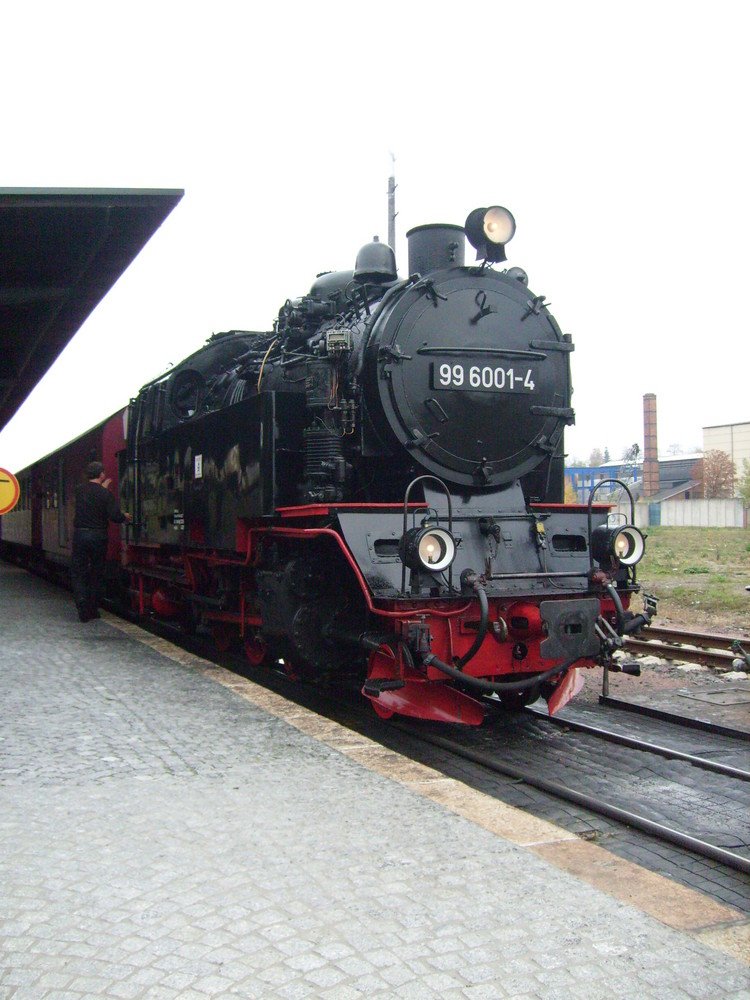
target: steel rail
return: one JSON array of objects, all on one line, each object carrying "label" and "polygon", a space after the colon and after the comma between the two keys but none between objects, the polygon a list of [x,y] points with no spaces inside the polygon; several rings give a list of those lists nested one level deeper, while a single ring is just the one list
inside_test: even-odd
[{"label": "steel rail", "polygon": [[443,737],[419,733],[402,725],[390,723],[390,727],[455,754],[494,771],[523,782],[557,798],[574,803],[594,813],[605,816],[704,857],[709,858],[735,870],[750,875],[750,858],[706,842],[687,834],[597,799],[563,785],[546,780],[513,765],[503,763],[484,753],[471,750]]},{"label": "steel rail", "polygon": [[726,670],[731,670],[737,655],[729,652],[720,650],[704,648],[691,648],[687,646],[647,639],[642,636],[637,638],[629,636],[626,639],[626,648],[631,651],[659,657],[663,659],[684,661]]},{"label": "steel rail", "polygon": [[701,769],[717,773],[743,781],[750,781],[750,772],[708,759],[618,733],[580,722],[556,716],[551,717],[529,706],[526,711],[545,723],[559,727],[566,727],[579,732],[592,735],[598,738],[614,744],[684,762]]},{"label": "steel rail", "polygon": [[740,740],[750,741],[750,731],[735,729],[716,723],[684,716],[680,716],[670,712],[650,706],[602,695],[599,695],[599,704],[615,709],[629,712],[665,721],[671,724],[699,730]]},{"label": "steel rail", "polygon": [[722,649],[731,651],[733,643],[737,641],[743,642],[742,637],[733,637],[725,635],[706,633],[697,633],[686,630],[654,625],[650,625],[643,630],[641,638],[646,639],[650,638],[667,643],[686,644],[708,649]]},{"label": "steel rail", "polygon": [[638,635],[627,638],[627,645],[632,651],[656,655],[666,659],[679,659],[721,669],[731,669],[735,660],[744,658],[733,647],[743,639],[726,635],[694,632],[679,628],[672,628],[655,625],[647,625]]}]

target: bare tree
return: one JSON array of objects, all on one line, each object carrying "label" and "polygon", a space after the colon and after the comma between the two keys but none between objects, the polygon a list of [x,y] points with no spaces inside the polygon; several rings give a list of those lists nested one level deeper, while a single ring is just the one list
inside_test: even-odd
[{"label": "bare tree", "polygon": [[703,489],[705,498],[729,498],[733,496],[736,475],[735,466],[727,453],[716,449],[706,451],[703,457]]},{"label": "bare tree", "polygon": [[602,451],[598,447],[593,449],[590,455],[589,460],[589,467],[596,467],[601,466],[604,462],[604,455]]}]

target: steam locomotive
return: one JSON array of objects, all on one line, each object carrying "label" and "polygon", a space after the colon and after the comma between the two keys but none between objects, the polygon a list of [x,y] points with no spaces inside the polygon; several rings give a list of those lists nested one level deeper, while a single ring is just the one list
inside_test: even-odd
[{"label": "steam locomotive", "polygon": [[[607,504],[563,505],[563,433],[573,419],[569,360],[573,346],[519,267],[497,270],[516,227],[510,211],[494,206],[473,211],[464,225],[425,225],[409,231],[409,277],[398,279],[392,248],[375,240],[359,250],[353,270],[319,274],[306,296],[284,302],[271,332],[233,331],[213,336],[201,350],[145,386],[127,408],[79,441],[73,466],[96,457],[118,475],[122,505],[136,521],[123,538],[118,578],[138,614],[179,621],[184,628],[211,634],[220,647],[241,643],[251,664],[281,663],[290,674],[322,680],[353,675],[377,713],[472,724],[482,722],[486,698],[521,705],[545,696],[552,714],[581,688],[579,667],[609,662],[623,635],[649,622],[654,605],[635,615],[628,610],[645,541],[633,523],[612,522]],[[64,561],[63,535],[70,535],[67,485],[76,470],[58,471],[52,455],[36,474],[55,481],[58,557]],[[477,263],[465,264],[466,239],[477,250]],[[30,480],[28,495],[45,495]]]}]

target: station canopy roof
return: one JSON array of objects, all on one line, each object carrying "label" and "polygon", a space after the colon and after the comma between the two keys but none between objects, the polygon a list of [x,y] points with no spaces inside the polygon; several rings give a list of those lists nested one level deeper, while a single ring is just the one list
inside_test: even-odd
[{"label": "station canopy roof", "polygon": [[163,222],[184,194],[182,190],[0,188],[0,431],[6,425],[79,328]]}]

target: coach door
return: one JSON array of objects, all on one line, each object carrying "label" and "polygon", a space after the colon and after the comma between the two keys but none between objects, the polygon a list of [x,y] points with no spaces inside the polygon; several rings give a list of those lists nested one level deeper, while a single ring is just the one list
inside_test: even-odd
[{"label": "coach door", "polygon": [[32,471],[31,480],[31,543],[32,549],[41,550],[42,546],[42,514],[44,502],[44,491],[41,470],[37,467]]},{"label": "coach door", "polygon": [[65,467],[65,461],[63,457],[58,458],[57,481],[58,513],[58,544],[60,549],[69,547],[69,525],[68,521],[69,505],[68,486]]}]

